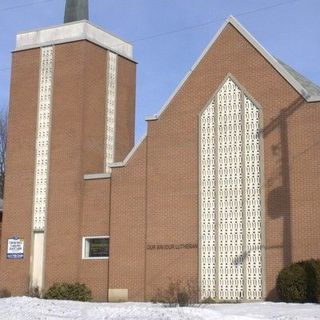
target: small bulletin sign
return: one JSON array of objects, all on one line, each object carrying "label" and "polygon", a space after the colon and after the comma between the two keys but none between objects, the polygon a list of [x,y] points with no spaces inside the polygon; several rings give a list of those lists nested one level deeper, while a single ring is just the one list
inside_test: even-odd
[{"label": "small bulletin sign", "polygon": [[7,255],[7,259],[23,259],[24,257],[24,240],[16,236],[8,239]]}]

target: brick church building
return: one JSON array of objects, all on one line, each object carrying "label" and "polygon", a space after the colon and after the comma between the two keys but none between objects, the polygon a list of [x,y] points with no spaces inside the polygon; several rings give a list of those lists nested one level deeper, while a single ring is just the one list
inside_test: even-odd
[{"label": "brick church building", "polygon": [[200,300],[210,296],[219,301],[276,299],[275,283],[278,272],[286,265],[299,260],[320,257],[320,198],[319,194],[320,172],[320,88],[268,53],[232,16],[226,21],[164,107],[156,115],[147,117],[148,129],[140,143],[134,144],[136,62],[133,57],[131,44],[87,22],[87,1],[67,0],[65,24],[18,34],[16,48],[12,55],[12,68],[4,209],[1,238],[0,287],[6,287],[15,295],[25,295],[32,286],[44,291],[55,282],[79,282],[87,284],[92,290],[95,300],[119,300],[148,301],[158,289],[166,288],[170,280],[195,281]]}]

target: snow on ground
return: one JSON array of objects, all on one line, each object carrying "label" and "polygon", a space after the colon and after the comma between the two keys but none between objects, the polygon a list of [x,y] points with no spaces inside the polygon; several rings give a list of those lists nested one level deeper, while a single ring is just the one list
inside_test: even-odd
[{"label": "snow on ground", "polygon": [[68,301],[42,300],[34,298],[22,297],[13,297],[15,298],[0,299],[0,320],[59,320],[63,319],[76,320],[153,320],[241,320],[264,319],[283,320],[320,319],[320,305],[312,304],[296,304],[274,303],[267,302],[261,303],[225,304],[204,305],[192,307],[181,307],[170,308],[160,305],[148,303],[87,303]]}]

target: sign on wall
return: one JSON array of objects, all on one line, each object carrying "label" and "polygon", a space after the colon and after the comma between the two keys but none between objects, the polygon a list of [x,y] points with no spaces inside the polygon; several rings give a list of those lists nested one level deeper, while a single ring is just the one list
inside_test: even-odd
[{"label": "sign on wall", "polygon": [[24,257],[24,240],[19,238],[20,237],[13,237],[8,239],[7,254],[7,259],[23,259]]}]

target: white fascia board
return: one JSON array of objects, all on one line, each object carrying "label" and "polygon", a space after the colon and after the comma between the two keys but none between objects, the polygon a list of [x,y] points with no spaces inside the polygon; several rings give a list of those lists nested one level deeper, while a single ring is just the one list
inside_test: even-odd
[{"label": "white fascia board", "polygon": [[123,161],[121,162],[112,163],[108,165],[111,168],[117,168],[126,166],[128,162],[140,146],[146,138],[147,135],[145,134],[140,140],[131,150]]},{"label": "white fascia board", "polygon": [[133,61],[133,47],[129,42],[125,41],[114,35],[92,24],[86,20],[82,20],[51,27],[27,31],[17,34],[16,41],[16,49],[13,51],[19,51],[34,48],[83,40],[87,40],[127,58]]},{"label": "white fascia board", "polygon": [[186,74],[173,93],[168,99],[162,107],[157,115],[154,115],[158,118],[158,120],[161,115],[166,109],[180,89],[181,89],[191,74],[196,68],[200,63],[203,58],[207,53],[217,39],[220,35],[227,25],[228,23],[232,23],[229,20],[234,17],[229,17],[223,24],[211,40],[202,53],[191,68]]},{"label": "white fascia board", "polygon": [[103,179],[107,179],[111,178],[111,174],[109,173],[99,173],[95,174],[85,174],[84,176],[84,180],[92,180]]},{"label": "white fascia board", "polygon": [[116,162],[112,163],[108,164],[108,165],[111,169],[116,168],[120,168],[125,166],[124,162]]},{"label": "white fascia board", "polygon": [[183,86],[193,71],[200,63],[203,58],[207,53],[217,39],[225,28],[229,22],[230,17],[219,29],[202,53],[191,68],[186,74],[175,90],[162,107],[157,115],[155,115],[158,120],[161,115],[167,108],[175,96]]},{"label": "white fascia board", "polygon": [[228,18],[220,28],[214,36],[200,56],[179,84],[173,93],[168,99],[155,117],[159,119],[162,113],[164,112],[175,96],[182,87],[193,71],[199,64],[203,58],[229,23],[238,30],[241,35],[250,42],[253,46],[274,68],[293,86],[296,91],[304,97],[306,101],[320,101],[319,97],[311,97],[301,85],[265,48],[243,27],[237,19],[230,15]]},{"label": "white fascia board", "polygon": [[299,94],[303,96],[306,101],[307,101],[311,98],[307,91],[302,86],[276,59],[249,33],[233,16],[230,16],[227,21],[237,29],[253,46],[275,69],[284,77]]},{"label": "white fascia board", "polygon": [[155,115],[146,116],[145,119],[145,121],[153,121],[158,119],[158,117],[155,113]]},{"label": "white fascia board", "polygon": [[320,102],[320,96],[313,96],[311,97],[306,101],[311,102]]},{"label": "white fascia board", "polygon": [[189,70],[183,79],[178,85],[174,91],[169,97],[158,113],[154,115],[155,119],[153,120],[158,120],[162,113],[166,110],[168,106],[171,102],[175,96],[179,91],[182,87],[191,74],[193,70],[196,65],[193,66],[190,71]]}]

